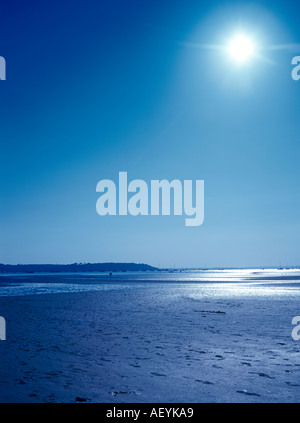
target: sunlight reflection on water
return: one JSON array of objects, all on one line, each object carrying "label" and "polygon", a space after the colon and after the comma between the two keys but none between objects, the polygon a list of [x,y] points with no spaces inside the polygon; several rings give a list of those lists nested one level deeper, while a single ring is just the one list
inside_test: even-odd
[{"label": "sunlight reflection on water", "polygon": [[81,292],[141,289],[165,289],[164,293],[171,292],[171,288],[176,288],[188,298],[219,297],[244,297],[263,296],[280,297],[290,295],[296,296],[300,294],[300,271],[295,269],[227,269],[223,270],[173,271],[169,272],[123,273],[110,275],[93,273],[63,274],[10,274],[0,275],[0,296],[17,296],[62,293],[74,293]]}]

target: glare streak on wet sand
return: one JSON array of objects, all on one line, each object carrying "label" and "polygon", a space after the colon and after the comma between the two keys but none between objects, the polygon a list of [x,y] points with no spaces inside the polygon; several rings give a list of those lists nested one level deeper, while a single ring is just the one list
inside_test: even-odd
[{"label": "glare streak on wet sand", "polygon": [[[291,336],[293,316],[300,315],[299,273],[270,273],[254,272],[225,279],[221,281],[207,274],[185,281],[172,275],[154,283],[133,277],[134,283],[125,289],[123,280],[114,279],[115,289],[83,289],[40,295],[0,296],[0,315],[7,319],[7,341],[0,341],[0,402],[74,402],[79,399],[91,402],[300,402],[300,341],[294,341]],[[12,279],[1,278],[0,288],[9,287]],[[28,279],[19,277],[19,281],[35,283]],[[57,284],[67,282],[62,276]]]}]

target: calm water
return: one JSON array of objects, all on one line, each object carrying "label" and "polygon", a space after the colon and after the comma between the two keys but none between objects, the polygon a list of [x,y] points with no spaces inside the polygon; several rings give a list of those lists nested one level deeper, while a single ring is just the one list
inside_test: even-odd
[{"label": "calm water", "polygon": [[222,297],[231,296],[284,296],[289,295],[300,296],[300,269],[295,269],[232,269],[228,270],[207,270],[160,272],[138,272],[134,273],[124,272],[111,275],[107,273],[50,273],[28,274],[0,274],[0,296],[20,296],[29,295],[99,291],[143,289],[157,289],[169,287],[175,287],[187,290],[187,295],[195,297],[214,296]]}]

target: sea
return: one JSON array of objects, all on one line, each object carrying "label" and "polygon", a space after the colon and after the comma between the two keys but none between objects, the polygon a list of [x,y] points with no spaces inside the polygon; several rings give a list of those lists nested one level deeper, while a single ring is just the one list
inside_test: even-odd
[{"label": "sea", "polygon": [[270,296],[300,295],[300,269],[259,269],[177,269],[157,271],[108,273],[109,272],[59,273],[22,273],[15,274],[4,273],[0,274],[0,297],[68,293],[141,289],[175,287],[184,289],[188,288],[194,295],[203,297],[208,296],[226,297],[245,296]]}]

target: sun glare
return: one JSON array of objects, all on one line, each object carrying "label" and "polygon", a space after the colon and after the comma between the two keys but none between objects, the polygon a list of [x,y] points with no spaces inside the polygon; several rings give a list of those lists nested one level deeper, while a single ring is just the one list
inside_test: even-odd
[{"label": "sun glare", "polygon": [[228,50],[229,54],[231,55],[233,59],[240,63],[242,63],[248,60],[253,55],[254,51],[254,47],[253,43],[250,39],[243,35],[238,35],[229,43]]}]

